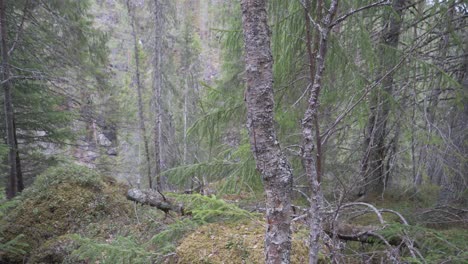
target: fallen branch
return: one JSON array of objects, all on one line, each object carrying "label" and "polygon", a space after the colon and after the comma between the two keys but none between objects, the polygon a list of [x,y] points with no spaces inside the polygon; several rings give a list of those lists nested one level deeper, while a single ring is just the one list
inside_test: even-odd
[{"label": "fallen branch", "polygon": [[134,188],[127,190],[127,199],[134,201],[138,203],[152,206],[157,208],[163,211],[167,214],[171,211],[173,211],[183,215],[185,214],[183,205],[177,204],[173,199],[167,198],[163,196],[155,190],[148,189],[144,190]]}]

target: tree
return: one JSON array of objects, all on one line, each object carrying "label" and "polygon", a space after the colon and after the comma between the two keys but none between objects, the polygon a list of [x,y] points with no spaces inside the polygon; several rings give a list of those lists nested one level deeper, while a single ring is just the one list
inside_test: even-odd
[{"label": "tree", "polygon": [[11,92],[12,88],[11,85],[9,65],[8,59],[9,55],[9,49],[7,44],[8,38],[7,26],[6,7],[5,0],[0,0],[0,16],[1,38],[2,62],[2,84],[4,91],[5,122],[7,138],[6,142],[9,149],[8,155],[9,173],[8,181],[6,191],[7,189],[7,198],[10,199],[16,196],[17,192],[22,190],[23,186],[22,177],[17,177],[21,175],[20,162],[18,152],[18,148],[16,136],[16,131],[14,123],[14,111]]},{"label": "tree", "polygon": [[[302,128],[303,144],[302,149],[303,153],[302,157],[304,166],[311,190],[310,206],[309,213],[310,217],[309,224],[310,229],[309,246],[309,263],[318,263],[320,245],[319,241],[322,230],[321,209],[323,201],[323,195],[320,186],[321,178],[323,173],[322,168],[322,161],[323,157],[322,146],[322,140],[320,132],[319,99],[322,88],[323,78],[325,67],[325,63],[328,47],[329,35],[332,28],[332,23],[338,7],[338,0],[333,0],[330,4],[330,8],[322,15],[323,2],[319,0],[317,4],[317,8],[319,23],[316,27],[318,38],[316,57],[314,58],[310,47],[311,43],[308,40],[308,53],[310,64],[316,66],[310,66],[310,73],[312,82],[310,96],[307,109],[302,120]],[[305,10],[307,19],[306,23],[310,23],[308,15],[308,8],[306,4]],[[314,140],[315,142],[315,160],[313,156],[314,150]],[[310,34],[308,29],[306,34]]]},{"label": "tree", "polygon": [[371,94],[370,110],[370,114],[367,125],[364,146],[364,154],[361,166],[361,173],[365,180],[365,190],[361,190],[361,194],[368,193],[380,194],[384,191],[388,178],[388,171],[386,171],[385,163],[390,147],[386,142],[388,135],[387,127],[390,110],[391,98],[393,93],[394,79],[394,72],[385,73],[394,67],[398,63],[397,49],[399,41],[401,27],[403,18],[402,17],[405,6],[405,0],[392,0],[392,10],[383,20],[384,26],[380,40],[379,46],[380,60],[380,69],[379,74],[384,77],[382,80],[381,89],[378,89]]},{"label": "tree", "polygon": [[140,61],[139,45],[137,37],[135,16],[134,9],[131,5],[129,0],[126,1],[127,8],[130,19],[132,34],[134,50],[135,66],[135,79],[137,91],[138,99],[138,109],[139,125],[142,139],[143,139],[146,163],[146,172],[149,185],[150,188],[153,188],[153,184],[151,172],[151,166],[150,161],[151,157],[150,155],[148,138],[146,132],[146,128],[144,116],[143,95],[143,88],[141,79],[140,66]]},{"label": "tree", "polygon": [[161,188],[162,148],[162,118],[163,114],[162,99],[163,73],[162,75],[163,49],[163,37],[165,36],[165,32],[164,3],[162,0],[154,0],[153,12],[154,26],[154,47],[153,70],[153,103],[156,113],[154,128],[154,143],[155,165],[154,172],[156,179],[157,188]]},{"label": "tree", "polygon": [[272,68],[273,64],[270,45],[270,34],[267,22],[266,0],[244,0],[241,2],[246,66],[246,80],[247,86],[245,94],[245,99],[248,113],[247,122],[251,147],[256,163],[256,167],[262,177],[266,194],[267,220],[267,227],[265,237],[265,251],[266,263],[289,263],[291,247],[291,233],[290,228],[291,216],[292,171],[290,165],[280,147],[276,133],[274,117],[273,76]]},{"label": "tree", "polygon": [[[10,83],[11,102],[14,107],[13,129],[15,133],[17,178],[19,190],[30,183],[32,179],[56,159],[52,153],[61,151],[63,146],[70,143],[79,132],[72,133],[71,120],[84,120],[96,114],[88,111],[79,118],[77,109],[89,104],[91,100],[81,100],[79,92],[84,91],[89,94],[97,90],[89,88],[95,84],[101,89],[105,89],[106,68],[101,66],[106,65],[105,36],[91,26],[88,14],[89,1],[53,1],[35,2],[28,0],[12,1],[4,0],[7,27],[5,40],[10,40],[7,46],[8,68]],[[1,130],[2,136],[7,137],[8,132],[6,128]],[[6,110],[2,115],[2,122],[7,120]]]}]

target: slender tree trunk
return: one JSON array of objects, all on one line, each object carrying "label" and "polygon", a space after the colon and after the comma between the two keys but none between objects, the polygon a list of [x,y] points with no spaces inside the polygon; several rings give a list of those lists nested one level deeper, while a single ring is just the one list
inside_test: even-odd
[{"label": "slender tree trunk", "polygon": [[24,183],[21,165],[21,160],[19,154],[18,142],[17,138],[16,129],[16,124],[15,120],[13,120],[14,134],[14,141],[16,149],[16,155],[15,159],[16,163],[17,179],[17,188],[18,192],[22,192],[24,189]]},{"label": "slender tree trunk", "polygon": [[0,0],[1,45],[2,53],[2,78],[4,93],[5,129],[6,127],[7,144],[9,148],[8,157],[9,171],[9,175],[6,188],[7,198],[10,199],[16,196],[18,191],[18,178],[17,155],[17,146],[15,143],[16,134],[14,126],[14,112],[11,93],[11,83],[9,80],[10,76],[8,60],[8,55],[7,36],[8,38],[7,28],[6,7],[5,0]]},{"label": "slender tree trunk", "polygon": [[[373,92],[371,96],[370,109],[371,113],[368,121],[364,147],[365,153],[361,165],[361,173],[365,181],[365,189],[360,191],[362,194],[367,193],[382,194],[385,188],[385,160],[387,155],[387,151],[385,142],[388,134],[387,124],[389,116],[391,101],[388,99],[392,96],[394,83],[394,72],[386,75],[382,82],[382,88]],[[397,60],[397,54],[396,50],[399,41],[403,10],[406,0],[393,0],[392,4],[393,12],[384,21],[385,24],[380,42],[380,46],[379,50],[380,56],[380,73],[383,74],[389,69],[393,68]]]},{"label": "slender tree trunk", "polygon": [[270,45],[270,33],[267,21],[266,0],[241,0],[243,30],[245,45],[246,76],[247,88],[245,95],[248,116],[247,125],[252,151],[254,155],[257,169],[262,174],[266,195],[267,217],[267,228],[265,236],[265,253],[266,263],[290,263],[291,241],[291,232],[290,228],[291,220],[292,171],[289,163],[280,148],[275,129],[274,113],[273,78],[272,66],[273,62]]},{"label": "slender tree trunk", "polygon": [[165,30],[164,20],[161,0],[154,0],[154,8],[153,13],[154,17],[155,51],[154,67],[153,92],[153,103],[156,104],[156,117],[154,129],[154,142],[155,164],[155,168],[154,172],[156,179],[157,188],[161,189],[162,187],[161,175],[162,163],[162,92],[162,57],[163,37]]},{"label": "slender tree trunk", "polygon": [[[449,205],[463,197],[466,192],[467,182],[466,172],[468,168],[466,160],[468,149],[466,142],[468,127],[468,104],[465,99],[462,107],[451,107],[444,116],[446,120],[447,131],[445,131],[445,142],[451,142],[445,144],[443,154],[439,159],[443,160],[443,169],[440,181],[441,189],[438,196],[437,203],[440,205]],[[468,57],[465,53],[460,63],[454,76],[466,92],[468,85]],[[465,34],[462,38],[462,43],[464,43],[463,49],[468,51],[468,38]],[[448,12],[450,18],[454,17],[454,7]],[[439,130],[443,126],[439,126]]]},{"label": "slender tree trunk", "polygon": [[[320,31],[316,54],[313,54],[309,46],[308,51],[309,60],[314,62],[315,67],[310,67],[311,80],[313,81],[307,110],[302,121],[302,137],[303,135],[302,156],[303,162],[311,189],[311,193],[309,215],[310,213],[309,222],[310,231],[309,242],[309,263],[313,264],[318,262],[320,245],[319,241],[322,230],[321,208],[323,201],[323,197],[320,186],[322,174],[322,145],[320,133],[319,121],[319,98],[322,87],[323,76],[325,68],[325,61],[328,45],[328,39],[331,28],[330,25],[338,7],[338,0],[332,1],[328,11],[320,22]],[[322,17],[322,7],[323,3],[320,0],[317,4],[318,17]],[[315,161],[314,158],[314,140],[315,142]],[[307,20],[306,23],[310,23],[308,16],[306,16]],[[310,46],[310,40],[306,43]]]},{"label": "slender tree trunk", "polygon": [[188,96],[189,86],[187,78],[185,81],[184,92],[184,100],[183,119],[183,164],[186,164],[187,160],[187,126],[188,106]]},{"label": "slender tree trunk", "polygon": [[140,68],[139,53],[137,37],[135,25],[135,21],[134,14],[130,5],[129,0],[127,0],[127,4],[128,12],[131,20],[132,38],[133,36],[134,48],[135,63],[136,71],[136,81],[138,100],[138,110],[140,129],[144,145],[145,154],[146,162],[146,170],[149,186],[151,188],[153,188],[151,169],[150,157],[148,139],[146,133],[146,129],[144,119],[144,117],[142,91],[143,90],[140,77]]}]

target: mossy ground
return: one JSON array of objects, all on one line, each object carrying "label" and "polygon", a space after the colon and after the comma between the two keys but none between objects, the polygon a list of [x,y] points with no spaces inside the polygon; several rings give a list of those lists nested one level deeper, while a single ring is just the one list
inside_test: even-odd
[{"label": "mossy ground", "polygon": [[[242,207],[249,208],[249,202],[258,203],[259,199],[252,199],[246,194],[226,196],[222,199],[212,196],[167,194],[183,204],[192,215],[182,217],[174,213],[167,217],[160,211],[148,206],[136,205],[125,198],[127,187],[111,178],[103,177],[88,169],[74,165],[68,164],[57,168],[52,168],[37,178],[35,183],[18,198],[0,205],[0,263],[177,263],[264,263],[264,221],[261,214],[250,213],[234,205],[242,203]],[[459,227],[437,230],[424,226],[419,226],[415,220],[414,213],[421,203],[392,198],[378,202],[377,207],[395,209],[403,213],[413,226],[402,226],[394,214],[383,213],[384,218],[389,225],[380,233],[387,238],[404,234],[415,239],[421,252],[429,263],[439,263],[445,261],[452,263],[465,263],[468,258],[466,242],[468,238],[468,230]],[[295,223],[294,230],[292,252],[292,263],[306,263],[308,250],[307,245],[307,228],[302,224]],[[349,242],[341,253],[348,263],[360,263],[362,254],[369,252],[378,252],[384,249],[381,244],[364,246],[357,242]],[[346,219],[348,223],[358,225],[373,225],[378,224],[375,214],[369,213]],[[322,261],[327,264],[329,255],[324,248],[322,255]],[[408,263],[418,263],[416,260],[403,256]]]},{"label": "mossy ground", "polygon": [[[231,223],[215,223],[202,226],[185,237],[177,249],[177,255],[180,263],[227,263],[264,263],[264,235],[265,231],[264,222],[259,218],[258,220],[243,221]],[[307,263],[308,259],[307,234],[304,229],[298,229],[299,231],[294,233],[293,237],[291,263]]]},{"label": "mossy ground", "polygon": [[0,252],[0,260],[10,263],[21,263],[25,260],[29,260],[29,263],[56,263],[64,258],[63,254],[70,254],[77,244],[62,242],[72,240],[67,235],[74,234],[95,239],[99,241],[109,241],[120,235],[138,235],[142,238],[144,233],[141,229],[157,229],[156,225],[152,226],[146,218],[142,219],[144,224],[138,223],[134,214],[141,210],[125,198],[127,187],[111,178],[103,177],[85,168],[69,164],[65,167],[54,168],[47,171],[36,179],[36,182],[9,206],[5,209],[1,220],[0,237],[8,241],[22,234],[21,243],[27,244],[22,255],[9,252]]}]

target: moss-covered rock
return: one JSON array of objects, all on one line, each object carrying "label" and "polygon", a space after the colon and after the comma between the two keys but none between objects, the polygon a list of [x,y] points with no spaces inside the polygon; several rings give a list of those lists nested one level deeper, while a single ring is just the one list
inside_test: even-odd
[{"label": "moss-covered rock", "polygon": [[58,263],[62,263],[69,257],[71,253],[77,246],[74,240],[67,235],[63,235],[52,239],[47,240],[44,244],[40,246],[36,249],[32,251],[30,259],[27,261],[30,263],[41,264]]},{"label": "moss-covered rock", "polygon": [[[38,177],[35,183],[19,197],[19,202],[14,208],[9,210],[0,221],[0,235],[6,242],[22,234],[24,235],[21,242],[27,243],[26,258],[33,258],[44,259],[34,254],[53,256],[61,246],[57,247],[57,239],[63,235],[73,233],[82,233],[89,230],[90,225],[109,219],[116,221],[121,218],[127,218],[133,211],[130,202],[125,199],[126,187],[109,178],[105,178],[86,168],[69,164],[65,166],[50,169]],[[23,256],[6,253],[0,253],[0,260],[10,263],[23,263]]]}]

